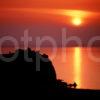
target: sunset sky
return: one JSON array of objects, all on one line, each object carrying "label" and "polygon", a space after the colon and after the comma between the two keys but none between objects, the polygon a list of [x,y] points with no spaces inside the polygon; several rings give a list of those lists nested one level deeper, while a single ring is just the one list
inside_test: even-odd
[{"label": "sunset sky", "polygon": [[[77,36],[82,40],[83,46],[87,46],[88,41],[95,36],[99,36],[100,34],[100,0],[2,0],[4,1],[0,1],[0,38],[1,38],[6,35],[10,35],[15,37],[19,42],[20,45],[22,45],[22,42],[20,42],[20,37],[23,36],[24,30],[28,29],[29,31],[29,35],[33,37],[33,39],[32,43],[29,44],[32,46],[36,45],[35,44],[35,38],[38,36],[42,36],[40,37],[47,36],[51,36],[57,42],[57,46],[61,46],[61,32],[62,28],[66,28],[68,32],[67,35],[68,37],[73,36]],[[94,46],[100,46],[100,41],[96,41],[94,44]],[[77,45],[73,42],[71,43],[69,43],[68,46],[75,46]],[[44,45],[45,46],[50,46],[49,42]],[[4,46],[9,45],[8,41]]]}]

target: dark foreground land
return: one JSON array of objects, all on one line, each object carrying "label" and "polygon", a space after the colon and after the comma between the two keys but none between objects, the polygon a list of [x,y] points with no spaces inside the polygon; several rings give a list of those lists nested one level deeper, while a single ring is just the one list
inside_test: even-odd
[{"label": "dark foreground land", "polygon": [[[1,89],[0,89],[3,94],[4,92],[5,96],[9,93],[11,96],[15,94],[16,96],[24,94],[25,97],[28,93],[29,94],[34,98],[35,97],[58,97],[56,98],[63,97],[74,97],[87,96],[91,97],[96,96],[94,97],[100,96],[100,90],[95,90],[79,89],[75,89],[76,86],[75,85],[73,89],[71,86],[70,88],[68,84],[60,80],[57,80],[56,75],[56,73],[54,67],[52,63],[46,54],[41,54],[38,52],[32,51],[31,49],[23,50],[19,49],[21,50],[18,50],[14,53],[12,53],[0,55],[0,80],[1,86],[0,84]],[[18,54],[16,58],[17,59],[12,60],[10,59],[9,61],[9,58],[13,57],[14,54]],[[6,60],[2,57],[7,57],[6,62],[3,60]],[[29,59],[26,59],[27,57],[28,54],[28,58],[31,58],[31,62]],[[39,69],[40,67],[40,71]]]}]

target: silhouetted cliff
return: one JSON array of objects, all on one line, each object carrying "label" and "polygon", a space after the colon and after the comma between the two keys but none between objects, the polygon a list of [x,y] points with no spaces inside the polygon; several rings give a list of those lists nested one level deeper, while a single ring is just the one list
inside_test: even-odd
[{"label": "silhouetted cliff", "polygon": [[[7,91],[7,92],[11,91],[14,92],[16,91],[28,93],[28,91],[32,91],[33,96],[37,95],[48,96],[50,97],[55,96],[60,97],[60,96],[64,97],[69,96],[89,95],[91,96],[96,95],[100,95],[100,91],[80,90],[69,88],[67,83],[64,82],[60,80],[57,80],[56,75],[56,73],[53,65],[48,56],[49,55],[38,53],[40,52],[34,51],[33,51],[30,49],[25,50],[19,49],[18,51],[17,49],[15,53],[4,54],[0,55],[0,72],[1,86],[3,91]],[[76,88],[76,83],[75,86]],[[5,60],[4,58],[5,56]],[[10,58],[12,59],[9,59]]]}]

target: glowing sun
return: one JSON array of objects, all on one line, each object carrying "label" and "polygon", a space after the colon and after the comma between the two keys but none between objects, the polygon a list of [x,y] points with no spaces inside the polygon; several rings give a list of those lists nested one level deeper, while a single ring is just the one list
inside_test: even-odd
[{"label": "glowing sun", "polygon": [[82,19],[80,18],[73,18],[72,20],[72,24],[76,26],[80,26],[82,23]]}]

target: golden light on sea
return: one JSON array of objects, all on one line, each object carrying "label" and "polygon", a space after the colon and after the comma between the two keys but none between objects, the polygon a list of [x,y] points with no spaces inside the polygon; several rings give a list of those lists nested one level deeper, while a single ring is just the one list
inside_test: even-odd
[{"label": "golden light on sea", "polygon": [[74,51],[74,80],[77,84],[79,89],[81,86],[81,49],[79,48],[75,48]]}]

